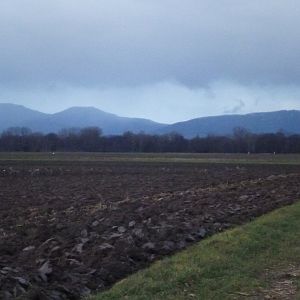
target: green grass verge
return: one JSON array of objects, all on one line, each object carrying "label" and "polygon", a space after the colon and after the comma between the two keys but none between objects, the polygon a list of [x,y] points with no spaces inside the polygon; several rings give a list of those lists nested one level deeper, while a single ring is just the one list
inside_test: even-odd
[{"label": "green grass verge", "polygon": [[245,299],[244,295],[250,294],[261,288],[268,288],[269,283],[265,275],[267,269],[280,270],[285,269],[289,264],[300,265],[300,203],[283,208],[261,217],[250,223],[226,232],[218,234],[199,243],[178,254],[155,263],[149,268],[139,272],[118,283],[112,289],[90,298],[96,300],[129,299],[133,300],[170,299]]}]

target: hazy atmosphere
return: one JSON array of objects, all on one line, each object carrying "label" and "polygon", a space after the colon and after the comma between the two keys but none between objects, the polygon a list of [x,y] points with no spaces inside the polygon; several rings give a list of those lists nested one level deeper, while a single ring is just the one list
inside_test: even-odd
[{"label": "hazy atmosphere", "polygon": [[169,0],[118,0],[104,1],[94,0],[78,1],[56,0],[49,1],[15,0],[1,0],[0,5],[0,102],[16,103],[45,112],[55,112],[73,106],[93,106],[119,115],[144,117],[163,122],[173,122],[202,116],[288,109],[300,109],[300,42],[299,38],[300,12],[299,0],[269,1],[262,0],[249,2],[234,0],[207,1],[189,0],[185,1]]}]

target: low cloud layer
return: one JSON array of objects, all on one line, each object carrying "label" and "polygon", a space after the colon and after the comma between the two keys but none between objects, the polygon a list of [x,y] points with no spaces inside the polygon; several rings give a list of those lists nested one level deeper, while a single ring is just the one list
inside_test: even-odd
[{"label": "low cloud layer", "polygon": [[181,120],[196,116],[226,113],[241,113],[260,110],[273,110],[279,108],[299,108],[300,58],[300,3],[295,0],[276,1],[268,0],[241,1],[237,0],[204,1],[192,0],[183,1],[173,0],[113,0],[109,1],[95,0],[75,1],[65,0],[39,1],[2,0],[0,4],[0,101],[21,103],[46,111],[55,111],[72,105],[91,105],[120,114],[146,116],[162,121]]},{"label": "low cloud layer", "polygon": [[190,119],[203,116],[240,113],[242,114],[251,112],[280,110],[285,109],[300,109],[300,87],[295,86],[281,87],[273,88],[275,87],[245,86],[230,82],[216,82],[204,88],[189,88],[174,82],[164,82],[158,84],[135,87],[115,88],[100,89],[67,87],[47,90],[40,89],[30,90],[30,91],[22,89],[12,91],[8,90],[0,92],[0,102],[5,102],[4,99],[11,98],[11,102],[21,104],[47,112],[56,112],[72,106],[92,106],[124,116],[140,117],[149,118],[160,122],[171,123]]}]

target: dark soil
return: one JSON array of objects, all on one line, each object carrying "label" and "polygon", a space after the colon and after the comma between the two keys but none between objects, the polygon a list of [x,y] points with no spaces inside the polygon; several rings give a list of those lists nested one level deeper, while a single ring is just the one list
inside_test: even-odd
[{"label": "dark soil", "polygon": [[163,164],[121,163],[69,164],[57,166],[9,164],[2,162],[0,168],[0,299],[77,299],[92,292],[103,290],[131,273],[147,266],[156,259],[169,255],[212,234],[245,222],[276,208],[293,203],[300,198],[300,166],[252,165],[241,166],[214,164]]}]

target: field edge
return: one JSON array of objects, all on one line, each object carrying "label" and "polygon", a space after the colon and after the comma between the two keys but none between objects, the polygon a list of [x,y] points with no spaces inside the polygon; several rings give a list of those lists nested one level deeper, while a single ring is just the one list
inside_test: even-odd
[{"label": "field edge", "polygon": [[[181,252],[157,262],[147,269],[140,271],[117,283],[109,290],[89,298],[91,300],[136,299],[140,300],[147,299],[246,299],[264,299],[264,293],[272,294],[272,276],[267,274],[276,274],[292,267],[299,270],[300,264],[300,202],[274,211],[258,218],[252,222],[236,228],[213,236]],[[296,288],[300,286],[300,276],[296,275],[292,282]]]}]

